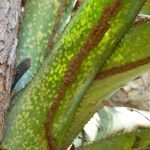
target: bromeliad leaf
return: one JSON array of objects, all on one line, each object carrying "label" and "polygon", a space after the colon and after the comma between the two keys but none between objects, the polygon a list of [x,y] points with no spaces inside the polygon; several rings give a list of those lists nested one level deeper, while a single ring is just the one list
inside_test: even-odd
[{"label": "bromeliad leaf", "polygon": [[[30,58],[31,60],[31,66],[29,70],[27,71],[16,85],[14,90],[17,92],[19,91],[27,85],[32,79],[32,78],[37,72],[44,61],[44,57],[47,46],[48,41],[56,39],[57,31],[60,36],[67,23],[68,18],[70,15],[74,5],[74,0],[64,0],[64,1],[63,5],[60,0],[29,0],[26,5],[25,7],[25,11],[24,18],[22,24],[19,43],[19,55],[17,61],[18,66],[25,58]],[[51,34],[53,39],[49,39]],[[61,13],[61,15],[59,14],[57,13]]]},{"label": "bromeliad leaf", "polygon": [[141,13],[145,14],[150,15],[150,1],[148,0],[147,1],[144,6],[141,12]]},{"label": "bromeliad leaf", "polygon": [[[76,110],[76,114],[73,120],[68,129],[69,129],[66,137],[64,143],[68,144],[72,142],[70,139],[74,139],[94,113],[99,110],[102,101],[107,99],[117,90],[129,81],[134,79],[150,69],[150,44],[149,46],[150,41],[149,36],[150,38],[150,22],[145,22],[145,23],[132,27],[128,33],[125,36],[113,54],[104,66],[102,70],[97,74],[97,76],[94,81],[89,88],[83,98],[80,104],[80,107]],[[90,107],[90,112],[86,109]]]},{"label": "bromeliad leaf", "polygon": [[27,146],[30,149],[60,149],[62,142],[67,130],[68,126],[76,108],[77,108],[80,101],[85,92],[94,79],[100,68],[111,54],[113,52],[114,48],[128,29],[145,2],[145,0],[109,0],[103,1],[87,0],[75,15],[56,44],[51,54],[45,62],[40,70],[31,83],[21,96],[14,107],[9,114],[7,120],[7,129],[3,144],[3,148],[20,149],[26,149]]},{"label": "bromeliad leaf", "polygon": [[149,140],[150,136],[149,132],[150,132],[147,128],[147,130],[139,130],[135,132],[129,133],[124,135],[116,136],[118,137],[113,137],[109,139],[105,140],[100,141],[102,142],[97,142],[81,148],[81,150],[95,150],[102,149],[106,150],[104,149],[111,150],[118,150],[122,149],[127,150],[140,148],[143,149],[149,149]]},{"label": "bromeliad leaf", "polygon": [[[76,108],[77,106],[78,108],[79,101],[77,101],[77,98],[74,98],[74,102],[72,101],[71,100],[71,96],[69,99],[69,95],[74,89],[75,85],[69,88],[70,91],[67,92],[65,96],[66,98],[68,95],[68,103],[66,100],[62,101],[62,103],[60,105],[61,108],[58,110],[56,115],[58,115],[54,118],[58,118],[54,120],[57,122],[57,119],[61,121],[57,124],[58,130],[58,132],[56,129],[56,133],[60,133],[60,130],[64,132],[64,131],[68,129],[69,120],[66,124],[66,121],[69,118],[71,121],[71,118]],[[81,69],[83,72],[87,72],[84,68],[85,66]],[[107,88],[109,83],[112,83],[109,81],[104,83],[107,83],[107,86],[104,87]],[[83,117],[84,115],[85,114],[89,115],[89,113],[82,112]],[[74,129],[76,129],[79,125],[78,123],[78,125],[76,124]],[[82,85],[82,88],[77,89],[79,92],[83,87]],[[87,105],[85,105],[87,111],[88,111],[87,108],[88,108]],[[93,108],[96,107],[97,108],[96,104],[95,106],[93,104]],[[92,100],[90,96],[89,95],[89,99]],[[89,81],[90,76],[87,78]],[[77,93],[78,96],[83,96],[81,95],[80,95]],[[147,65],[147,71],[149,67]],[[139,71],[139,70],[135,73],[137,74]],[[98,84],[101,85],[102,85],[103,88],[103,84]],[[64,111],[65,109],[69,111]],[[60,136],[60,134],[56,135],[59,136]],[[70,137],[72,137],[73,134],[72,134]],[[73,138],[70,138],[70,140],[73,139]],[[90,113],[92,110],[90,109]],[[75,130],[72,132],[73,133],[74,133]],[[73,91],[72,96],[74,93]],[[95,95],[97,94],[95,93],[94,93]],[[62,132],[61,136],[63,134]],[[64,107],[66,106],[67,108]],[[63,119],[66,118],[67,118],[67,119]],[[79,121],[77,118],[76,119]],[[90,107],[90,105],[88,106]],[[93,61],[94,63],[94,60]],[[115,81],[116,83],[116,80]],[[83,101],[84,103],[84,100]],[[65,113],[62,113],[63,112]],[[55,129],[54,130],[55,132]],[[77,136],[77,133],[76,134]]]}]

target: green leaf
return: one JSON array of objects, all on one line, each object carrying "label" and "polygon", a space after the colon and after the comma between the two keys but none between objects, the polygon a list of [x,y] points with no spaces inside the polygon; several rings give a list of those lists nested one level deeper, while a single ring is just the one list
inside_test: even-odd
[{"label": "green leaf", "polygon": [[[40,67],[43,63],[45,59],[44,56],[48,41],[53,28],[54,23],[57,17],[57,13],[58,9],[61,4],[61,0],[28,0],[26,6],[20,33],[19,46],[19,55],[17,59],[17,64],[19,64],[26,58],[30,58],[31,60],[31,66],[28,71],[27,71],[16,85],[14,90],[18,92],[19,91],[27,85],[32,79],[35,74],[36,74]],[[60,28],[58,29],[57,34],[60,36],[66,25],[70,15],[73,8],[74,0],[68,0],[66,8],[64,13],[62,16],[62,20],[60,24]]]},{"label": "green leaf", "polygon": [[141,13],[145,14],[150,15],[150,1],[147,1],[144,6],[141,12]]},{"label": "green leaf", "polygon": [[[57,127],[58,128],[54,129],[54,134],[55,132],[57,133],[56,135],[58,139],[60,139],[60,135],[64,135],[62,138],[63,139],[65,135],[65,132],[67,131],[69,127],[68,127],[72,117],[74,114],[74,113],[80,102],[78,99],[80,99],[83,95],[83,93],[79,94],[79,92],[85,88],[84,85],[79,87],[74,84],[73,84],[66,93],[65,97],[64,97],[56,114],[54,122],[57,122]],[[104,56],[100,56],[98,61],[102,62],[100,63],[103,64],[103,60],[105,60],[105,56],[106,56],[109,56],[109,54],[107,55],[105,51],[105,53],[106,55]],[[88,75],[86,68],[86,65],[81,68],[82,72]],[[92,58],[92,65],[91,67],[98,69],[98,66],[95,67],[94,64],[95,59],[96,61],[96,56],[93,60]],[[86,84],[85,85],[87,86],[89,79],[90,81],[91,76],[89,75],[85,81]],[[72,95],[77,95],[77,97],[74,96],[74,98],[72,102],[70,95],[71,95],[72,92]],[[110,46],[111,42],[111,41],[108,40],[109,42],[107,43],[110,43],[105,47],[106,49]],[[77,93],[75,93],[75,87],[77,87]],[[92,74],[92,70],[91,69],[89,74]],[[114,24],[114,28],[118,25]],[[112,29],[110,32],[112,31],[113,33],[113,26]],[[74,138],[70,138],[71,141]],[[98,56],[99,55],[95,53],[95,55],[96,55]],[[107,40],[103,40],[106,42]],[[102,45],[99,47],[103,47]],[[87,66],[88,67],[89,67],[88,63]],[[88,110],[89,112],[92,110]],[[82,83],[83,82],[79,83],[82,84]],[[102,49],[104,48],[99,48]],[[68,119],[63,119],[66,118]],[[87,107],[86,108],[87,110]]]},{"label": "green leaf", "polygon": [[119,46],[112,55],[107,61],[107,62],[103,67],[102,71],[101,72],[111,69],[116,68],[114,67],[124,66],[124,65],[132,63],[145,59],[145,58],[150,56],[150,44],[149,46],[150,38],[149,40],[150,32],[150,21],[148,21],[132,27],[130,30],[125,36],[121,42]]},{"label": "green leaf", "polygon": [[110,139],[103,140],[99,142],[94,143],[86,146],[82,148],[79,149],[83,150],[101,150],[99,149],[106,150],[123,150],[140,149],[145,150],[150,148],[149,146],[150,142],[149,140],[150,138],[150,130],[137,130],[137,131],[130,133],[114,137],[108,138]]},{"label": "green leaf", "polygon": [[[128,32],[111,57],[104,66],[102,70],[97,76],[97,77],[87,91],[82,100],[80,104],[80,107],[77,109],[76,114],[70,126],[69,126],[67,135],[64,143],[65,143],[69,144],[76,136],[87,122],[93,115],[96,111],[98,111],[101,105],[102,101],[107,99],[121,87],[128,82],[134,79],[139,76],[143,73],[150,70],[150,36],[150,22],[146,22],[139,25],[131,28],[129,32]],[[146,63],[141,64],[141,66],[139,62],[142,62],[142,60],[148,60],[144,62]],[[90,110],[86,109],[90,107]],[[138,66],[135,65],[138,64]]]},{"label": "green leaf", "polygon": [[[51,118],[53,125],[53,133],[60,150],[61,145],[70,121],[74,113],[75,109],[78,105],[82,97],[103,64],[113,51],[115,46],[120,40],[124,34],[129,28],[132,22],[144,4],[145,0],[136,1],[138,0],[107,0],[103,1],[87,0],[72,19],[62,35],[59,39],[49,57],[45,62],[36,76],[22,94],[16,104],[10,112],[7,118],[7,128],[3,143],[3,149],[27,149],[48,149],[48,142],[45,135],[45,122],[49,119],[47,115],[49,109],[52,111]],[[60,105],[56,113],[55,110],[51,110],[51,105],[55,100],[56,108]],[[81,53],[83,57],[77,57]],[[80,61],[74,62],[76,59]]]}]

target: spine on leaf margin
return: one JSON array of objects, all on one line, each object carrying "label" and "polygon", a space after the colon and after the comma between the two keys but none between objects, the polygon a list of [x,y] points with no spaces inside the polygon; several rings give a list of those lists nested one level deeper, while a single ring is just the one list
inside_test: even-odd
[{"label": "spine on leaf margin", "polygon": [[[44,132],[46,130],[43,126],[45,120],[48,122],[47,114],[49,109],[53,126],[53,132],[57,141],[56,148],[61,146],[62,139],[66,130],[63,126],[67,127],[68,123],[64,118],[59,121],[64,121],[61,125],[55,116],[60,113],[55,113],[55,106],[61,105],[65,103],[65,107],[69,106],[68,102],[78,103],[97,73],[99,68],[111,53],[114,47],[118,42],[128,28],[131,22],[135,17],[135,16],[144,3],[144,0],[140,1],[134,0],[123,0],[118,2],[122,2],[124,7],[120,9],[119,14],[110,21],[106,23],[104,20],[104,24],[110,23],[111,25],[108,31],[104,36],[101,41],[96,48],[92,49],[94,47],[90,45],[89,52],[85,55],[84,60],[81,59],[80,71],[79,72],[78,77],[74,76],[75,78],[70,79],[76,79],[72,82],[67,80],[67,86],[70,85],[65,90],[65,94],[61,100],[62,104],[59,104],[60,100],[58,97],[58,93],[61,93],[61,90],[64,85],[66,75],[69,76],[67,71],[76,57],[80,51],[88,37],[87,35],[92,32],[93,27],[99,18],[103,16],[102,12],[105,8],[113,6],[114,3],[119,1],[111,0],[113,1],[103,1],[87,0],[85,4],[73,18],[66,29],[51,53],[50,57],[47,59],[39,72],[35,77],[30,85],[26,89],[21,96],[19,100],[9,114],[7,120],[7,129],[5,138],[3,144],[4,148],[10,148],[15,149],[20,148],[25,149],[26,147],[34,149],[38,148],[41,149],[47,149],[47,143]],[[65,111],[63,107],[59,107],[61,114]],[[55,99],[58,103],[52,107],[51,106]],[[75,111],[70,111],[68,114],[72,117],[73,112]],[[46,125],[51,130],[51,124],[50,126]],[[50,142],[48,146],[53,146]],[[128,8],[130,12],[126,13]],[[64,128],[59,128],[59,125],[63,127]],[[53,134],[49,136],[53,138]],[[92,11],[94,15],[90,13]],[[127,15],[127,18],[123,17]],[[105,17],[107,18],[108,13]],[[59,129],[63,129],[61,130],[58,132]],[[100,57],[102,59],[100,62]],[[73,101],[76,96],[75,101]],[[54,145],[56,144],[54,140]],[[62,91],[62,95],[64,94]],[[64,96],[68,95],[68,97]]]},{"label": "spine on leaf margin", "polygon": [[80,69],[80,66],[84,58],[85,58],[89,51],[95,48],[103,37],[104,35],[110,27],[109,23],[108,22],[110,19],[118,13],[121,7],[121,5],[120,0],[116,0],[113,4],[112,6],[106,6],[106,8],[104,10],[102,17],[100,17],[100,18],[85,41],[82,47],[78,53],[72,60],[70,64],[68,66],[67,70],[65,74],[64,81],[60,88],[60,90],[54,102],[50,108],[48,112],[46,123],[46,128],[45,132],[48,142],[50,149],[57,150],[57,143],[55,142],[55,138],[53,137],[52,128],[53,122],[53,118],[56,112],[61,101],[64,96],[67,89],[74,81],[79,73]]},{"label": "spine on leaf margin", "polygon": [[[68,129],[65,128],[67,128],[66,126],[68,125],[67,120],[64,124],[60,121],[57,120],[60,120],[63,118],[68,116],[65,116],[65,113],[68,114],[66,109],[66,113],[65,110],[66,108],[64,107],[63,109],[63,104],[65,105],[66,103],[65,103],[67,100],[66,101],[67,97],[66,95],[68,94],[69,96],[69,92],[72,93],[70,92],[72,87],[73,90],[73,88],[75,84],[75,83],[71,86],[70,85],[70,90],[69,88],[67,93],[66,91],[66,94],[63,99],[61,104],[60,105],[61,110],[58,110],[54,118],[55,118],[54,124],[54,126],[56,121],[58,125],[58,121],[61,125],[61,128],[65,130],[62,131],[66,132],[64,131]],[[124,3],[127,3],[128,3],[128,5],[128,7],[130,2],[131,4],[132,3],[131,7],[130,5],[130,11],[132,12],[128,13],[128,17],[133,20],[135,17],[137,13],[141,8],[141,7],[144,2],[143,0],[143,2],[139,1],[138,2],[136,1],[137,2],[133,1],[135,2],[132,1],[131,3],[131,1],[129,2],[130,1],[126,2],[122,1],[124,4],[123,5],[127,5],[127,4]],[[122,19],[126,22],[126,26],[125,24],[124,28],[122,28],[122,33],[118,32],[119,33],[115,35],[118,37],[120,37],[120,34],[124,33],[124,32],[128,27],[128,26],[131,22],[127,18],[126,20]],[[67,102],[68,107],[74,107],[72,106],[71,105],[71,101],[73,104],[73,100],[72,102],[69,98],[68,102]],[[133,2],[136,5],[140,4],[138,5],[140,6],[138,6],[134,9],[132,9],[134,11],[131,11],[131,8],[133,5]],[[58,134],[59,130],[55,129],[54,129],[53,131],[54,135],[57,131]],[[121,11],[122,13],[125,12],[125,6],[124,7],[122,11]],[[70,115],[72,118],[71,114],[72,116],[74,112],[72,110],[72,115],[70,112]],[[114,19],[112,22],[115,21],[113,22],[118,22]],[[114,27],[115,30],[115,26],[112,27],[112,32]],[[76,93],[79,99],[78,93]],[[58,135],[56,136],[58,140]],[[118,39],[120,38],[116,39],[116,42]],[[70,110],[72,109],[68,110],[68,113]],[[105,46],[107,47],[106,49],[109,47]],[[108,53],[107,57],[109,55]],[[82,67],[81,71],[83,69]],[[78,103],[77,101],[76,104]],[[123,16],[122,18],[124,18]],[[85,72],[84,70],[83,72]],[[78,90],[77,88],[76,90]],[[74,94],[73,92],[72,94]],[[64,125],[64,129],[63,127]],[[93,66],[94,68],[94,65]],[[70,100],[70,103],[69,101]],[[74,109],[75,111],[75,108]]]},{"label": "spine on leaf margin", "polygon": [[[108,99],[112,94],[112,93],[129,81],[134,79],[139,76],[143,73],[149,70],[150,66],[150,55],[149,46],[150,40],[149,38],[150,34],[150,30],[149,25],[150,27],[150,22],[143,22],[141,25],[133,26],[130,30],[125,36],[120,43],[113,54],[110,58],[108,62],[104,65],[102,70],[98,73],[95,79],[92,84],[87,91],[82,100],[70,125],[68,129],[67,135],[65,138],[64,142],[67,143],[71,143],[70,139],[73,139],[78,134],[85,124],[100,107],[102,101]],[[90,107],[90,113],[88,114],[87,108]],[[139,44],[139,36],[140,36],[144,39],[141,39]],[[116,61],[117,59],[117,63],[115,63]],[[129,57],[126,56],[131,56]]]},{"label": "spine on leaf margin", "polygon": [[[17,64],[19,65],[23,60],[27,58],[31,59],[31,66],[28,70],[23,76],[16,84],[14,88],[14,91],[18,92],[22,89],[31,81],[33,77],[37,72],[44,61],[44,55],[46,58],[52,49],[54,44],[54,43],[57,39],[57,33],[60,36],[66,25],[68,17],[69,17],[74,5],[74,0],[63,0],[61,4],[61,0],[38,0],[40,1],[29,0],[26,5],[20,34],[19,47],[19,54],[17,60]],[[49,40],[49,44],[47,46],[47,44]],[[59,29],[60,27],[61,31]],[[63,20],[63,25],[62,23]],[[48,49],[46,48],[49,47]]]}]

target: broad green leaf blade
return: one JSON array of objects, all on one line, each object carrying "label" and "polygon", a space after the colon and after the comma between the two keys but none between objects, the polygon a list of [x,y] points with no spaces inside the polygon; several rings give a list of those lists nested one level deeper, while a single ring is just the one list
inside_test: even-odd
[{"label": "broad green leaf blade", "polygon": [[[83,84],[80,80],[76,82],[71,86],[69,88],[67,92],[60,105],[60,107],[57,112],[56,115],[54,122],[55,122],[57,123],[53,125],[58,127],[55,129],[54,127],[54,133],[56,133],[56,138],[60,139],[60,142],[62,142],[65,135],[65,132],[67,132],[68,127],[72,117],[73,117],[75,110],[80,102],[79,100],[82,98],[83,94],[86,91],[83,89],[87,89],[89,82],[92,78],[92,76],[94,68],[97,69],[94,71],[98,71],[98,65],[95,65],[94,62],[95,62],[97,58],[96,58],[99,54],[98,62],[99,60],[100,65],[102,65],[105,59],[105,58],[109,57],[110,53],[106,50],[109,49],[112,45],[112,49],[114,44],[113,42],[116,40],[112,41],[110,39],[111,35],[112,35],[112,39],[115,39],[116,36],[114,35],[120,35],[123,30],[119,33],[120,32],[114,32],[118,30],[117,27],[117,23],[116,25],[117,20],[120,20],[120,22],[123,18],[123,16],[122,16],[125,11],[129,5],[128,6],[126,5],[125,7],[125,2],[122,1],[124,6],[124,7],[122,10],[122,15],[120,12],[120,17],[118,14],[118,18],[116,18],[113,20],[111,25],[112,27],[105,35],[105,36],[97,48],[100,48],[100,51],[102,51],[106,54],[104,55],[102,55],[98,53],[94,52],[90,54],[91,56],[89,56],[88,55],[87,60],[90,59],[92,60],[90,61],[88,65],[88,62],[83,63],[83,66],[81,66],[80,70],[82,70],[83,75],[86,77],[84,81],[85,83]],[[118,29],[120,25],[123,26],[120,24],[118,22]],[[93,57],[92,59],[90,57],[93,55]],[[73,98],[71,98],[71,95],[73,95]],[[60,135],[62,135],[62,140],[60,136]],[[90,66],[92,68],[90,71]],[[89,70],[88,70],[84,68],[88,68]],[[82,76],[80,75],[79,77],[81,78]],[[125,21],[127,21],[130,17]],[[103,45],[105,42],[105,46]],[[103,46],[105,47],[103,50]],[[95,55],[97,56],[94,57],[94,54]],[[90,64],[90,62],[92,62],[92,64]],[[112,34],[110,33],[113,33],[113,36]],[[106,44],[107,43],[108,41],[108,44]],[[63,119],[66,118],[68,119]],[[89,73],[89,77],[88,75]],[[76,90],[76,94],[75,92]],[[79,85],[81,86],[78,86]]]},{"label": "broad green leaf blade", "polygon": [[[56,46],[48,60],[47,59],[45,63],[39,73],[35,77],[32,82],[25,90],[16,104],[9,114],[7,122],[7,127],[6,136],[4,139],[4,147],[15,149],[18,147],[25,149],[27,145],[30,148],[34,148],[38,147],[41,148],[44,146],[47,150],[47,141],[44,134],[45,129],[44,124],[46,120],[47,112],[50,106],[54,100],[64,79],[64,75],[68,65],[72,58],[80,49],[84,41],[90,32],[90,31],[97,20],[102,14],[101,2],[98,2],[97,8],[95,6],[94,12],[96,15],[96,17],[92,15],[90,9],[93,5],[93,1],[87,1],[85,7],[85,11],[83,7],[78,14],[77,14],[69,25],[62,37],[59,41],[59,45]],[[103,8],[108,2],[102,4]],[[84,28],[86,24],[90,25]],[[36,142],[35,138],[36,139],[41,142]],[[91,18],[91,20],[88,19]],[[34,117],[34,122],[33,120]]]},{"label": "broad green leaf blade", "polygon": [[79,150],[102,150],[100,149],[105,150],[124,150],[139,149],[146,150],[150,149],[149,145],[150,143],[149,138],[150,140],[150,130],[137,130],[137,131],[127,134],[114,137],[108,138],[110,139],[103,140],[100,142],[94,143],[84,147]]},{"label": "broad green leaf blade", "polygon": [[[148,64],[143,66],[142,66],[132,70],[128,71],[128,73],[124,73],[109,77],[102,80],[100,80],[94,81],[90,88],[88,90],[86,94],[83,98],[79,108],[78,109],[74,118],[72,121],[72,122],[68,129],[68,132],[64,141],[64,145],[65,144],[69,145],[76,136],[82,129],[89,119],[93,116],[96,111],[98,111],[101,105],[102,101],[107,99],[115,92],[126,83],[134,79],[150,69],[150,64]],[[111,86],[110,87],[110,82],[113,85]],[[88,108],[90,109],[87,109]]]},{"label": "broad green leaf blade", "polygon": [[[99,78],[95,79],[91,86],[90,86],[82,100],[82,101],[79,108],[77,109],[76,114],[70,126],[66,137],[65,142],[69,144],[76,136],[87,122],[94,114],[95,112],[99,110],[102,101],[107,99],[115,92],[121,87],[128,82],[134,79],[139,76],[143,73],[150,70],[150,38],[150,22],[146,22],[142,24],[134,27],[128,32],[111,57],[104,66],[102,70],[99,74],[98,73]],[[141,61],[143,59],[149,59],[149,63],[145,64],[146,65],[142,64],[137,67],[130,68],[131,64],[136,63]],[[113,72],[114,68],[120,68],[120,69],[115,69],[120,71],[121,66],[124,66],[122,72]],[[90,112],[88,109],[86,108],[90,108]]]},{"label": "broad green leaf blade", "polygon": [[[60,0],[54,0],[56,1],[50,0],[28,0],[26,5],[25,10],[24,16],[21,29],[19,44],[19,55],[17,59],[17,64],[19,64],[26,58],[30,58],[31,60],[31,65],[30,69],[29,69],[18,83],[15,88],[16,91],[18,91],[23,88],[24,88],[26,84],[30,81],[39,68],[39,66],[43,63],[44,55],[45,50],[47,45],[48,39],[50,35],[53,25],[57,15],[57,11],[60,3]],[[42,23],[45,22],[45,24]]]},{"label": "broad green leaf blade", "polygon": [[150,15],[150,1],[147,1],[144,6],[141,12],[142,13],[149,15]]},{"label": "broad green leaf blade", "polygon": [[150,21],[148,21],[132,27],[130,30],[125,36],[122,40],[118,47],[112,55],[107,61],[105,65],[103,66],[102,71],[98,74],[101,74],[101,72],[118,67],[131,63],[138,62],[136,61],[142,60],[150,56],[150,38],[149,40],[150,34]]},{"label": "broad green leaf blade", "polygon": [[[93,80],[99,69],[111,54],[119,40],[129,28],[132,22],[144,4],[145,0],[136,1],[138,0],[109,0],[103,1],[87,0],[82,7],[78,10],[78,13],[74,16],[53,50],[49,58],[47,59],[42,67],[31,83],[23,93],[9,114],[7,120],[7,128],[3,144],[3,148],[16,149],[26,149],[27,146],[30,149],[48,149],[48,142],[45,135],[45,121],[47,121],[47,113],[52,104],[57,99],[55,98],[60,97],[61,103],[57,113],[51,114],[54,120],[53,127],[53,132],[59,148],[60,148],[68,126],[74,112],[86,90]],[[85,57],[79,58],[79,62],[76,62],[79,66],[74,65],[73,61],[80,53],[84,55],[82,50],[86,49]],[[71,80],[70,84],[65,88],[64,94],[61,93],[64,89],[61,89],[68,78]],[[79,71],[76,73],[71,71],[67,68]],[[97,23],[102,23],[101,26]],[[101,39],[101,34],[104,35]],[[103,33],[104,30],[108,32]],[[98,34],[100,30],[102,33]],[[70,78],[70,71],[72,73]],[[116,14],[113,14],[115,10]],[[81,62],[81,64],[77,63]]]},{"label": "broad green leaf blade", "polygon": [[[51,35],[54,23],[57,17],[57,13],[58,9],[61,4],[61,0],[29,0],[26,5],[21,30],[19,44],[19,55],[17,59],[17,63],[18,65],[26,58],[30,58],[31,60],[31,66],[30,68],[19,81],[16,85],[15,89],[14,90],[18,92],[19,91],[23,88],[31,81],[33,77],[37,72],[43,63],[45,59],[44,56],[47,45],[50,35]],[[74,5],[74,0],[68,0],[66,8],[64,13],[62,16],[62,20],[60,24],[60,29],[57,31],[59,35],[60,36],[66,25]]]}]

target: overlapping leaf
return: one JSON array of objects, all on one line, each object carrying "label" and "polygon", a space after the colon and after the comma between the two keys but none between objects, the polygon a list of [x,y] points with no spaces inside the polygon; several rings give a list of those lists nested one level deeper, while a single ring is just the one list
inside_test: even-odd
[{"label": "overlapping leaf", "polygon": [[[103,16],[104,10],[107,6],[111,6],[116,0],[99,1],[91,0],[87,0],[84,5],[73,18],[55,46],[50,56],[44,63],[38,74],[35,77],[32,82],[26,89],[21,96],[19,100],[9,114],[7,121],[7,129],[3,144],[3,148],[20,149],[26,149],[27,146],[30,149],[48,149],[47,141],[44,134],[45,128],[44,124],[46,119],[48,110],[55,99],[59,95],[59,91],[65,79],[65,74],[72,60],[80,50],[83,44],[86,40],[89,34],[95,25],[96,22]],[[76,107],[78,107],[81,98],[99,70],[99,68],[111,54],[114,49],[114,47],[127,30],[128,30],[129,26],[144,3],[144,0],[139,1],[135,0],[121,0],[121,8],[116,16],[109,18],[110,27],[109,29],[97,46],[92,49],[84,59],[80,67],[79,73],[74,83],[69,86],[66,90],[65,94],[62,98],[62,102],[58,110],[54,119],[53,130],[54,135],[56,138],[59,146],[61,146],[66,130],[73,115]]]},{"label": "overlapping leaf", "polygon": [[113,137],[109,139],[105,140],[103,140],[100,142],[94,143],[80,149],[85,150],[96,150],[100,149],[109,150],[118,150],[122,149],[123,150],[140,149],[145,150],[150,148],[149,145],[149,140],[150,136],[149,132],[150,132],[149,130],[138,130],[138,131],[130,133],[124,135],[116,136],[118,137]]},{"label": "overlapping leaf", "polygon": [[[57,15],[58,8],[59,8],[61,4],[61,0],[29,0],[26,5],[22,23],[20,36],[19,45],[19,51],[17,60],[17,64],[19,64],[26,58],[30,58],[31,60],[31,66],[29,69],[19,81],[16,85],[15,89],[14,90],[18,92],[19,91],[23,88],[31,81],[33,77],[37,72],[43,63],[45,59],[44,55],[47,48],[47,44],[49,40],[49,38],[52,32],[55,21],[58,16]],[[62,15],[62,19],[58,30],[57,33],[60,36],[66,25],[70,17],[74,4],[74,0],[68,0],[67,3],[64,13]]]},{"label": "overlapping leaf", "polygon": [[[117,90],[129,81],[133,80],[134,79],[150,69],[150,36],[150,22],[146,22],[142,24],[134,27],[126,34],[124,38],[120,44],[116,49],[114,53],[108,61],[104,66],[102,70],[99,74],[99,78],[95,79],[83,98],[79,108],[77,109],[76,114],[68,131],[68,135],[66,138],[65,142],[71,142],[70,138],[71,139],[75,138],[75,137],[81,130],[86,123],[100,107],[102,101],[107,99]],[[147,58],[147,62],[137,66],[136,65],[132,68],[128,67],[131,66],[134,62],[135,64]],[[113,68],[117,68],[118,72],[113,72]],[[120,69],[124,69],[121,71],[120,73]],[[86,109],[90,107],[90,110]],[[104,73],[107,72],[106,74]]]}]

